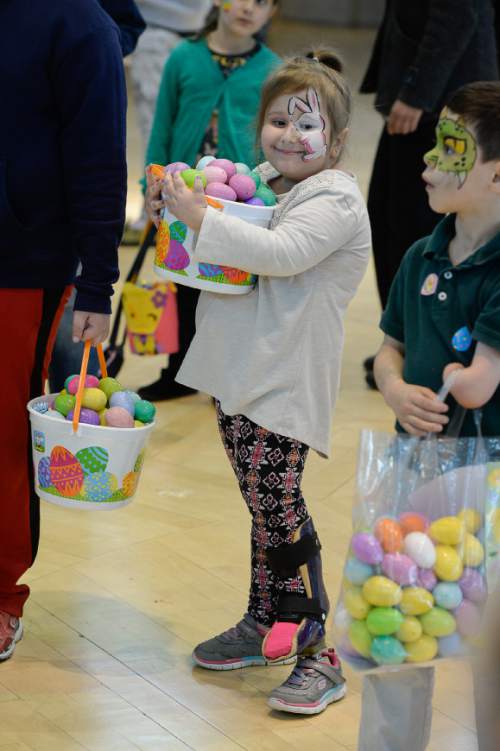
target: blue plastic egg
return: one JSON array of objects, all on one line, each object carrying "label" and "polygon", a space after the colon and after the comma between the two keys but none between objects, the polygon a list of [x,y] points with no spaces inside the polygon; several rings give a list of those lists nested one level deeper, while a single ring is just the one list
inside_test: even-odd
[{"label": "blue plastic egg", "polygon": [[468,654],[468,650],[466,645],[460,635],[460,634],[456,632],[448,636],[444,637],[438,639],[439,651],[439,655],[444,658]]},{"label": "blue plastic egg", "polygon": [[371,646],[371,657],[379,664],[395,665],[403,663],[406,658],[406,650],[399,640],[391,636],[378,636],[373,639]]},{"label": "blue plastic egg", "polygon": [[448,610],[452,610],[458,607],[461,603],[463,599],[463,594],[459,585],[451,582],[439,582],[433,590],[433,594],[436,604],[440,607]]},{"label": "blue plastic egg", "polygon": [[369,565],[351,556],[346,563],[344,573],[345,578],[353,584],[360,586],[364,584],[365,581],[373,575],[373,568]]},{"label": "blue plastic egg", "polygon": [[135,402],[133,398],[125,391],[120,392],[116,392],[111,395],[109,402],[110,407],[120,407],[126,410],[134,417],[135,406]]}]

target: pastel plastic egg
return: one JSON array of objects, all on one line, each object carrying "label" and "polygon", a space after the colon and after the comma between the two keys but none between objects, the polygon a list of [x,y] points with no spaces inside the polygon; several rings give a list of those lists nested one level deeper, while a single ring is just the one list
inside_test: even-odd
[{"label": "pastel plastic egg", "polygon": [[468,508],[469,509],[464,509],[457,515],[459,519],[463,521],[465,525],[467,532],[472,534],[476,534],[479,530],[482,524],[482,517],[481,513],[476,510]]},{"label": "pastel plastic egg", "polygon": [[357,533],[352,538],[351,543],[351,547],[354,554],[359,560],[370,565],[377,565],[382,562],[384,555],[382,548],[378,540],[372,535],[368,533]]},{"label": "pastel plastic egg", "polygon": [[[64,382],[68,382],[67,391],[71,394],[76,395],[79,385],[80,380],[80,376],[76,375],[71,378],[71,380]],[[99,379],[95,376],[91,375],[87,375],[84,384],[84,388],[97,388],[99,384]]]},{"label": "pastel plastic egg", "polygon": [[206,168],[211,162],[215,160],[215,157],[212,155],[206,155],[199,160],[195,168],[198,170],[202,170]]},{"label": "pastel plastic egg", "polygon": [[239,174],[250,176],[252,172],[252,170],[246,164],[239,162],[235,162],[234,165],[236,169],[236,173]]},{"label": "pastel plastic egg", "polygon": [[263,200],[266,206],[274,206],[277,201],[276,197],[273,191],[265,184],[261,183],[261,185],[256,189],[255,195]]},{"label": "pastel plastic egg", "polygon": [[249,205],[258,206],[265,206],[264,202],[261,198],[254,196],[253,197],[245,201],[245,204]]},{"label": "pastel plastic egg", "polygon": [[76,457],[81,465],[85,475],[97,472],[101,472],[105,471],[108,463],[109,457],[108,451],[104,448],[98,446],[94,446],[79,450],[76,454]]},{"label": "pastel plastic egg", "polygon": [[361,655],[367,658],[371,657],[371,652],[372,638],[365,623],[366,622],[356,620],[350,625],[348,633],[349,638],[355,650]]},{"label": "pastel plastic egg", "polygon": [[375,526],[375,536],[381,544],[383,549],[386,553],[395,553],[400,552],[403,548],[403,536],[401,528],[398,523],[392,519],[386,518],[378,520]]},{"label": "pastel plastic egg", "polygon": [[349,627],[353,620],[347,610],[342,606],[338,606],[334,614],[333,621],[336,628],[341,632],[347,632]]},{"label": "pastel plastic egg", "polygon": [[228,179],[229,179],[236,174],[236,168],[235,164],[231,161],[226,159],[220,158],[221,159],[216,159],[211,162],[211,167],[219,167],[223,169],[227,175]]},{"label": "pastel plastic egg", "polygon": [[433,543],[429,537],[424,533],[420,532],[412,532],[405,537],[404,542],[404,551],[409,557],[413,559],[420,568],[428,569],[433,567],[436,559],[436,551]]},{"label": "pastel plastic egg", "polygon": [[38,483],[41,488],[45,488],[49,487],[52,483],[50,473],[50,461],[49,457],[42,457],[38,464]]},{"label": "pastel plastic egg", "polygon": [[483,603],[487,598],[487,587],[485,579],[480,572],[472,568],[465,568],[463,574],[458,583],[465,598],[476,603]]},{"label": "pastel plastic egg", "polygon": [[465,525],[464,521],[454,516],[440,518],[431,524],[429,528],[429,534],[434,541],[446,545],[457,545],[464,539],[465,531]]},{"label": "pastel plastic egg", "polygon": [[138,420],[134,420],[134,427],[137,428],[141,428],[145,426],[145,423],[142,422]]},{"label": "pastel plastic egg", "polygon": [[201,181],[204,188],[207,184],[207,179],[203,171],[194,169],[183,170],[180,174],[180,176],[184,182],[189,188],[193,188],[196,180],[198,177]]},{"label": "pastel plastic egg", "polygon": [[106,420],[105,415],[107,410],[105,408],[98,413],[99,415],[100,425],[102,426],[106,426]]},{"label": "pastel plastic egg", "polygon": [[417,641],[422,635],[422,626],[418,618],[411,616],[405,616],[402,623],[397,631],[396,636],[401,642],[408,643]]},{"label": "pastel plastic egg", "polygon": [[136,402],[124,391],[121,392],[116,392],[112,394],[109,400],[110,407],[121,407],[129,412],[134,417]]},{"label": "pastel plastic egg", "polygon": [[406,653],[407,651],[406,661],[412,663],[428,662],[434,659],[438,652],[438,642],[436,638],[426,634],[424,634],[417,641],[406,644]]},{"label": "pastel plastic egg", "polygon": [[78,378],[78,374],[72,374],[65,379],[64,384],[63,390],[64,390],[69,393],[68,390],[69,385],[71,381],[75,378]]},{"label": "pastel plastic egg", "polygon": [[132,400],[135,403],[141,400],[141,397],[136,392],[129,390],[125,390],[125,392],[124,393],[128,395]]},{"label": "pastel plastic egg", "polygon": [[99,472],[88,475],[85,479],[83,490],[84,499],[94,502],[103,502],[109,499],[118,488],[117,478],[112,473],[106,472]]},{"label": "pastel plastic egg", "polygon": [[141,400],[136,402],[134,406],[134,418],[144,423],[151,423],[154,419],[156,413],[156,409],[154,405],[150,402],[146,400]]},{"label": "pastel plastic egg", "polygon": [[418,571],[417,585],[432,592],[436,585],[438,580],[433,570],[429,569],[419,568]]},{"label": "pastel plastic egg", "polygon": [[463,571],[463,566],[462,561],[457,551],[452,547],[448,545],[436,545],[436,561],[434,566],[434,570],[438,578],[444,581],[457,581],[461,578]]},{"label": "pastel plastic egg", "polygon": [[[463,594],[459,585],[451,582],[439,582],[433,590],[433,595],[436,603],[439,607],[448,610],[454,610],[459,606],[463,599]],[[439,634],[433,634],[437,636]]]},{"label": "pastel plastic egg", "polygon": [[262,182],[261,178],[259,174],[256,170],[252,170],[252,171],[250,175],[254,181],[256,185],[256,189],[258,189],[262,183]]},{"label": "pastel plastic egg", "polygon": [[456,628],[456,621],[452,614],[443,608],[438,607],[434,607],[427,613],[423,614],[420,618],[421,623],[424,633],[430,636],[439,637],[445,637],[455,632]]},{"label": "pastel plastic egg", "polygon": [[418,512],[403,512],[399,518],[399,523],[404,535],[405,536],[413,532],[425,532],[429,526],[429,522],[426,516]]},{"label": "pastel plastic egg", "polygon": [[457,547],[457,551],[465,566],[472,567],[474,568],[480,566],[484,559],[484,549],[480,541],[471,533],[467,533],[462,544]]},{"label": "pastel plastic egg", "polygon": [[413,585],[417,584],[418,569],[413,560],[408,556],[398,553],[389,553],[385,555],[381,565],[382,571],[385,575],[402,586]]},{"label": "pastel plastic egg", "polygon": [[439,655],[444,658],[465,655],[468,651],[467,647],[459,633],[456,632],[448,636],[438,639],[438,645]]},{"label": "pastel plastic egg", "polygon": [[363,596],[361,589],[357,587],[353,587],[344,592],[344,606],[351,617],[360,620],[364,620],[367,616],[370,610],[370,606]]},{"label": "pastel plastic egg", "polygon": [[240,174],[235,174],[229,181],[229,185],[235,192],[240,201],[245,201],[253,197],[256,191],[255,183],[250,176]]},{"label": "pastel plastic egg", "polygon": [[51,450],[50,461],[50,475],[51,483],[62,496],[69,497],[73,497],[77,495],[82,487],[84,476],[83,470],[77,458],[68,450],[62,446],[56,446]]},{"label": "pastel plastic egg", "polygon": [[118,391],[123,391],[121,384],[115,379],[110,377],[106,377],[99,381],[99,387],[105,394],[109,400],[112,394]]},{"label": "pastel plastic egg", "polygon": [[473,637],[479,633],[481,626],[481,615],[476,605],[468,600],[464,599],[458,608],[454,612],[458,632],[465,637]]},{"label": "pastel plastic egg", "polygon": [[230,186],[223,183],[217,182],[210,182],[207,186],[205,190],[205,194],[214,198],[220,198],[224,200],[233,201],[237,201],[237,196],[234,190]]},{"label": "pastel plastic egg", "polygon": [[381,636],[395,634],[401,626],[404,619],[401,613],[396,608],[389,608],[377,607],[370,611],[366,619],[366,624],[369,631],[372,635]]},{"label": "pastel plastic egg", "polygon": [[434,599],[432,594],[425,589],[417,587],[410,587],[403,590],[400,606],[401,611],[406,615],[411,615],[413,616],[422,615],[431,610],[434,604]]},{"label": "pastel plastic egg", "polygon": [[54,409],[62,415],[66,417],[70,411],[74,408],[76,399],[75,396],[68,393],[59,393],[54,400]]},{"label": "pastel plastic egg", "polygon": [[216,182],[217,183],[225,184],[227,180],[227,175],[223,169],[219,167],[208,166],[204,169],[204,173],[206,178],[207,184]]},{"label": "pastel plastic egg", "polygon": [[385,577],[381,576],[373,576],[364,583],[362,590],[365,600],[371,605],[379,607],[391,607],[397,605],[401,602],[402,592],[400,587],[396,583]]},{"label": "pastel plastic egg", "polygon": [[112,407],[106,411],[105,416],[106,424],[108,427],[125,428],[134,428],[134,419],[128,411],[122,407],[116,406],[117,407]]},{"label": "pastel plastic egg", "polygon": [[351,583],[358,586],[364,584],[365,581],[373,575],[373,568],[369,565],[355,558],[349,558],[346,562],[344,570],[344,577]]},{"label": "pastel plastic egg", "polygon": [[[80,411],[79,420],[79,424],[86,424],[96,426],[100,424],[99,414],[94,410],[82,407]],[[66,420],[72,421],[74,416],[74,410],[71,410],[66,417]]]},{"label": "pastel plastic egg", "polygon": [[183,162],[173,162],[165,167],[165,173],[169,174],[173,174],[184,171],[190,169],[190,165]]},{"label": "pastel plastic egg", "polygon": [[406,650],[399,640],[392,636],[378,636],[373,639],[371,647],[371,656],[378,664],[395,665],[403,663],[406,658]]},{"label": "pastel plastic egg", "polygon": [[93,410],[98,412],[105,408],[107,400],[106,396],[102,390],[98,388],[93,387],[89,388],[84,388],[82,398],[82,403],[83,407]]}]

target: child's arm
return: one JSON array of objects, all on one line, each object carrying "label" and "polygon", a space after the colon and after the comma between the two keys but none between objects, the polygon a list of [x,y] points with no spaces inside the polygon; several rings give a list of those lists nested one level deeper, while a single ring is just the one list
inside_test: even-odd
[{"label": "child's arm", "polygon": [[448,421],[446,414],[448,406],[436,398],[436,394],[430,389],[426,387],[406,383],[403,379],[404,353],[404,345],[395,339],[386,335],[383,343],[375,359],[374,368],[375,379],[378,387],[388,405],[394,412],[400,424],[406,432],[418,436],[423,436],[429,432],[441,432]]},{"label": "child's arm", "polygon": [[468,409],[475,409],[483,406],[490,400],[500,383],[500,351],[478,341],[477,347],[471,365],[466,367],[459,363],[451,363],[446,366],[443,372],[443,380],[454,371],[460,371],[456,377],[451,390],[453,396],[459,404]]}]

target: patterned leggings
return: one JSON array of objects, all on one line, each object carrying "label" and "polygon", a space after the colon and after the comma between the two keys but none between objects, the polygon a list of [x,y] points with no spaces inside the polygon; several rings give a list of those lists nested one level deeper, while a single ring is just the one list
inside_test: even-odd
[{"label": "patterned leggings", "polygon": [[237,478],[241,492],[252,516],[251,545],[251,580],[248,611],[260,624],[270,625],[276,620],[277,600],[281,592],[306,595],[301,575],[292,578],[280,579],[269,568],[266,556],[266,549],[279,547],[293,542],[293,533],[309,516],[300,487],[305,463],[309,447],[297,441],[264,429],[242,415],[226,416],[216,402],[219,431],[229,459]]}]

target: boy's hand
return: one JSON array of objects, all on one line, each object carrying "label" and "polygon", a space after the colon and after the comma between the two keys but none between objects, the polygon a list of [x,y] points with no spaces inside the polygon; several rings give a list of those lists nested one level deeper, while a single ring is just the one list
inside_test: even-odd
[{"label": "boy's hand", "polygon": [[90,340],[93,346],[104,342],[108,337],[110,326],[110,315],[76,310],[73,314],[73,342],[85,341]]},{"label": "boy's hand", "polygon": [[163,188],[164,202],[169,211],[180,220],[196,232],[200,230],[205,213],[207,205],[202,183],[200,179],[196,178],[192,191],[187,187],[181,177],[177,174],[172,175],[167,174],[164,181]]},{"label": "boy's hand", "polygon": [[384,398],[395,414],[399,422],[405,431],[416,436],[423,436],[430,432],[435,433],[441,432],[449,420],[445,413],[449,410],[448,406],[439,400],[434,392],[430,388],[405,383],[402,379],[393,379],[384,390]]}]

